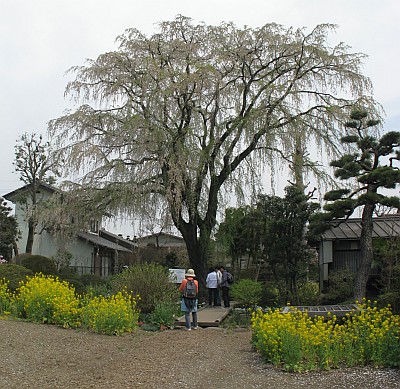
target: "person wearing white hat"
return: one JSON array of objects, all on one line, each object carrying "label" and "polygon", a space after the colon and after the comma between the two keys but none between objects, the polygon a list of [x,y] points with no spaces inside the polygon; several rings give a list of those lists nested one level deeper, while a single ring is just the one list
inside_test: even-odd
[{"label": "person wearing white hat", "polygon": [[193,269],[188,269],[185,275],[185,278],[182,282],[179,288],[179,291],[182,292],[181,309],[185,315],[185,324],[186,330],[190,331],[192,327],[190,318],[190,314],[192,314],[193,324],[193,329],[198,329],[197,311],[198,307],[198,287],[199,289],[198,281],[194,279],[196,277]]}]

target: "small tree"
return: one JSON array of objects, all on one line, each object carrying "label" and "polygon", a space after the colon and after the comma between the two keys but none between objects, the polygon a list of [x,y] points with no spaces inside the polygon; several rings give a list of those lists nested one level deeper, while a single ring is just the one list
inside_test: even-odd
[{"label": "small tree", "polygon": [[[240,269],[242,260],[247,259],[247,269],[252,264],[257,263],[260,256],[261,226],[261,221],[256,214],[255,209],[249,205],[237,208],[228,208],[225,212],[225,219],[220,225],[216,235],[219,243],[226,251],[232,260],[233,271]],[[254,274],[254,280],[257,280],[257,274]]]},{"label": "small tree", "polygon": [[41,135],[24,133],[17,141],[15,148],[15,160],[14,164],[16,172],[20,173],[20,179],[27,187],[27,192],[21,199],[25,205],[25,213],[28,225],[28,234],[25,251],[27,253],[32,253],[33,242],[34,242],[35,229],[38,223],[37,208],[41,200],[37,195],[40,184],[44,182],[52,185],[56,179],[49,173],[55,173],[55,167],[48,157],[49,153],[49,143],[44,141]]},{"label": "small tree", "polygon": [[284,199],[277,196],[261,196],[257,206],[259,211],[260,219],[263,225],[262,230],[262,243],[264,259],[271,269],[276,282],[280,287],[281,298],[285,299],[282,303],[289,301],[299,304],[298,285],[300,279],[306,280],[308,275],[309,265],[313,255],[309,246],[305,238],[305,232],[306,226],[313,213],[319,208],[318,204],[308,201],[312,198],[312,193],[307,195],[303,193],[303,188],[296,185],[291,185],[285,188],[286,193]]},{"label": "small tree", "polygon": [[153,311],[159,303],[169,305],[175,303],[179,297],[175,284],[171,282],[168,270],[163,266],[156,264],[149,264],[145,263],[132,266],[112,278],[111,283],[111,288],[113,293],[125,290],[132,292],[133,297],[139,294],[138,307],[142,313],[149,313]]},{"label": "small tree", "polygon": [[243,279],[232,285],[231,294],[234,300],[244,307],[249,309],[250,308],[254,308],[260,303],[262,295],[262,283],[249,279]]},{"label": "small tree", "polygon": [[15,217],[10,214],[12,209],[8,206],[6,201],[0,196],[0,255],[6,258],[12,258],[12,248],[14,247],[16,256],[18,254],[18,250],[16,248],[16,240],[18,236],[18,225]]},{"label": "small tree", "polygon": [[346,123],[352,134],[341,138],[342,143],[353,146],[356,151],[343,155],[340,159],[330,162],[335,169],[335,177],[344,180],[356,179],[358,186],[354,189],[347,187],[325,193],[325,199],[328,203],[324,207],[326,212],[317,216],[313,222],[317,222],[315,232],[320,232],[333,225],[327,222],[340,219],[344,220],[352,215],[358,207],[362,207],[361,236],[361,258],[360,265],[355,277],[354,298],[360,301],[366,294],[366,287],[370,272],[373,258],[372,233],[373,227],[373,213],[378,204],[391,207],[400,208],[400,199],[396,196],[388,196],[379,192],[380,188],[395,189],[400,182],[400,169],[394,165],[394,161],[400,160],[400,132],[388,132],[379,139],[371,135],[371,128],[378,125],[379,121],[368,118],[368,112],[364,110],[354,110],[351,115],[350,121]]},{"label": "small tree", "polygon": [[260,195],[256,207],[243,207],[235,210],[231,209],[227,213],[227,218],[220,226],[218,237],[223,241],[228,243],[229,251],[232,256],[248,254],[256,274],[253,280],[257,280],[262,260],[270,270],[276,283],[279,286],[282,304],[289,300],[298,303],[298,282],[302,277],[305,281],[307,277],[309,264],[312,254],[305,238],[305,228],[311,216],[319,206],[309,201],[313,193],[305,195],[302,187],[291,185],[286,188],[286,197]]}]

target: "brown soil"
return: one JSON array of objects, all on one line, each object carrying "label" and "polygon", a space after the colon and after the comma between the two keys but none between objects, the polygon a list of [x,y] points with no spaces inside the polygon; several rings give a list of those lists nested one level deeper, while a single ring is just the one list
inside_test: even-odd
[{"label": "brown soil", "polygon": [[324,372],[297,374],[287,373],[263,364],[256,353],[251,348],[250,341],[251,333],[246,330],[230,331],[218,328],[207,328],[189,332],[182,329],[167,330],[160,332],[145,332],[141,330],[119,337],[99,335],[83,331],[68,330],[53,326],[8,320],[0,320],[0,388],[155,388],[159,389],[180,388],[214,389],[235,388],[354,388],[373,389],[400,388],[400,370],[393,370],[368,368],[335,370]]}]

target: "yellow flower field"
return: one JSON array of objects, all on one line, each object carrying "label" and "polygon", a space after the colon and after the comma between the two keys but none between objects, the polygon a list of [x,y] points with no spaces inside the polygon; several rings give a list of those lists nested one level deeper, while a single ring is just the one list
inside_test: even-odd
[{"label": "yellow flower field", "polygon": [[377,366],[400,367],[400,317],[392,313],[390,307],[379,309],[369,301],[363,301],[359,306],[359,310],[347,315],[341,323],[335,316],[328,316],[327,320],[320,316],[311,319],[306,312],[281,313],[281,309],[270,310],[265,313],[259,310],[252,314],[252,342],[255,349],[260,352],[266,361],[285,368],[290,371],[303,371],[317,369],[328,369],[334,367],[373,364]]}]

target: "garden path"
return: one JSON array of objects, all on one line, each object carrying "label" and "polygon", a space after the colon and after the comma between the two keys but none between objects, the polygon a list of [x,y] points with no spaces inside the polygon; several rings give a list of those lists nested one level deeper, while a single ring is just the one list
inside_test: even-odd
[{"label": "garden path", "polygon": [[[198,310],[198,325],[201,327],[219,327],[220,323],[224,320],[231,310],[231,308],[217,307],[210,306],[206,305]],[[177,319],[177,326],[185,326],[185,318],[186,317],[182,316]]]}]

